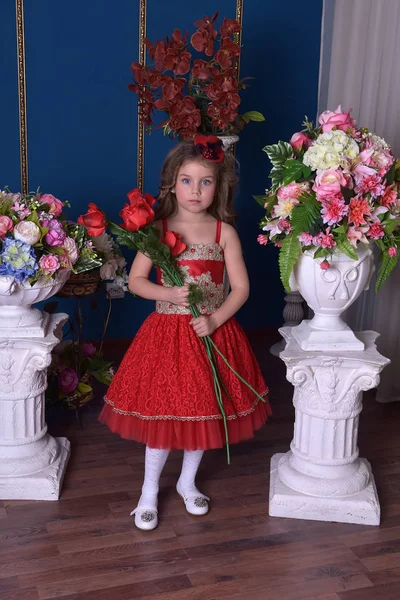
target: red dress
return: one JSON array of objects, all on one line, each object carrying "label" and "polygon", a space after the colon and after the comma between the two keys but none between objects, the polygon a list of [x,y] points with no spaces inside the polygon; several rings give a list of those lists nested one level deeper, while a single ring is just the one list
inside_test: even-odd
[{"label": "red dress", "polygon": [[[123,359],[106,394],[104,407],[98,419],[122,437],[144,443],[154,448],[196,450],[222,447],[226,441],[222,418],[215,395],[212,373],[203,343],[190,324],[192,316],[187,308],[159,301],[154,312],[144,322]],[[264,424],[271,412],[267,397],[267,388],[247,338],[236,319],[232,317],[215,331],[211,338],[232,366],[267,402],[262,402],[240,381],[218,355],[217,360],[218,367],[231,399],[223,397],[230,444],[250,438]],[[177,261],[180,267],[186,283],[195,282],[203,291],[203,303],[197,307],[202,314],[213,314],[224,301],[224,277],[225,271],[223,250],[219,243],[221,224],[219,220],[215,243],[188,245]],[[163,285],[162,274],[158,271],[158,284]]]}]

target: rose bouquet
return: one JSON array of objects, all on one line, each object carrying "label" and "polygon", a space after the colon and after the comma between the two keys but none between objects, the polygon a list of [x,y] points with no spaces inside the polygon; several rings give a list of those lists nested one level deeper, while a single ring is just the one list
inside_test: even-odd
[{"label": "rose bouquet", "polygon": [[[102,235],[108,226],[111,233],[116,236],[116,240],[119,245],[124,245],[133,250],[139,251],[151,259],[154,265],[162,269],[165,283],[171,286],[184,286],[184,277],[174,258],[184,251],[186,247],[179,234],[169,230],[162,239],[159,230],[153,226],[155,198],[148,194],[142,194],[140,190],[135,189],[128,193],[129,205],[127,202],[120,213],[123,223],[119,225],[109,221],[103,212],[93,203],[89,205],[88,213],[79,217],[78,222],[86,226],[90,235]],[[218,369],[216,358],[217,353],[235,374],[261,401],[265,402],[264,398],[255,391],[232,367],[216,346],[210,336],[201,338],[204,344],[213,376],[216,398],[222,415],[226,436],[228,463],[230,462],[229,445],[227,424],[222,397],[223,390],[229,399],[229,397]],[[195,284],[189,284],[189,295],[190,311],[195,318],[201,316],[196,304],[201,302],[201,292]]]},{"label": "rose bouquet", "polygon": [[131,65],[134,81],[128,88],[138,95],[138,107],[141,121],[150,132],[154,123],[153,117],[156,109],[166,113],[166,118],[160,125],[164,130],[164,134],[185,139],[193,138],[197,133],[235,135],[248,121],[264,121],[263,114],[252,110],[241,115],[238,110],[241,100],[239,92],[247,86],[237,78],[237,68],[239,63],[241,48],[234,38],[241,28],[240,24],[235,20],[224,18],[218,31],[215,27],[218,12],[211,19],[208,15],[194,23],[196,29],[189,41],[187,32],[183,36],[179,29],[175,29],[170,38],[166,38],[153,44],[146,38],[146,45],[152,62],[146,66],[136,62]]},{"label": "rose bouquet", "polygon": [[0,192],[0,276],[11,276],[23,286],[26,282],[31,285],[40,280],[45,281],[56,278],[59,270],[78,272],[89,270],[101,265],[102,261],[90,241],[84,228],[67,221],[63,212],[64,206],[69,206],[68,202],[62,202],[50,194],[37,193],[25,195],[11,193],[7,188]]},{"label": "rose bouquet", "polygon": [[330,257],[335,253],[342,253],[355,260],[359,257],[356,251],[360,244],[376,244],[380,252],[380,267],[376,284],[376,291],[380,288],[397,263],[400,240],[400,163],[396,161],[385,140],[364,128],[357,127],[355,120],[339,106],[335,111],[324,111],[319,118],[319,127],[314,127],[306,118],[303,131],[294,134],[289,143],[283,141],[264,148],[273,166],[270,175],[272,184],[264,196],[254,197],[267,211],[260,224],[265,233],[258,236],[259,244],[271,243],[280,248],[279,259],[281,279],[286,290],[290,292],[289,277],[301,252],[312,252],[315,259],[319,259],[320,268],[326,270],[330,268]]}]

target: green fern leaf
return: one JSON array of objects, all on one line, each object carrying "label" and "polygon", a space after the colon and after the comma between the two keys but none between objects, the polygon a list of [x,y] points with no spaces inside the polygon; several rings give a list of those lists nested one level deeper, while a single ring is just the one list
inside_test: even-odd
[{"label": "green fern leaf", "polygon": [[292,212],[291,221],[292,229],[295,234],[299,235],[304,232],[308,232],[320,215],[320,205],[314,195],[304,194],[299,198],[299,204],[295,205]]},{"label": "green fern leaf", "polygon": [[288,236],[283,240],[279,255],[279,259],[280,277],[286,291],[290,293],[291,289],[289,283],[289,279],[293,268],[297,261],[301,250],[299,241],[294,234]]},{"label": "green fern leaf", "polygon": [[386,251],[383,255],[375,287],[375,291],[378,292],[381,288],[390,274],[397,264],[398,260],[398,256],[390,257]]},{"label": "green fern leaf", "polygon": [[337,251],[346,255],[350,258],[354,260],[358,260],[358,256],[354,248],[350,243],[346,237],[344,237],[340,236],[337,246]]}]

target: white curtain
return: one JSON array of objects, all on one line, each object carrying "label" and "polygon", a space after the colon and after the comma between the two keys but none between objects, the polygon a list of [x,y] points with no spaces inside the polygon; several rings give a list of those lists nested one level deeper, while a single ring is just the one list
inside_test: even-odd
[{"label": "white curtain", "polygon": [[[324,0],[320,72],[318,114],[328,108],[333,110],[341,103],[343,109],[353,108],[352,115],[360,126],[364,126],[384,138],[391,146],[395,156],[400,158],[400,0]],[[379,350],[393,362],[384,369],[376,399],[382,402],[400,400],[400,263],[379,293],[375,294],[373,281],[370,288],[349,311],[348,320],[355,330],[373,329],[381,334],[378,343]]]}]

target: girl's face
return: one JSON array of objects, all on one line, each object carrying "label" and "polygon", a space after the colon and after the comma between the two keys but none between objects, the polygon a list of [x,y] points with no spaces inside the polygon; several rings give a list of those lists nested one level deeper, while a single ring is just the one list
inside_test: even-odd
[{"label": "girl's face", "polygon": [[200,213],[206,211],[212,203],[216,188],[216,172],[212,165],[209,166],[200,161],[189,161],[184,163],[179,169],[175,185],[175,193],[177,200],[178,208],[191,213]]}]

